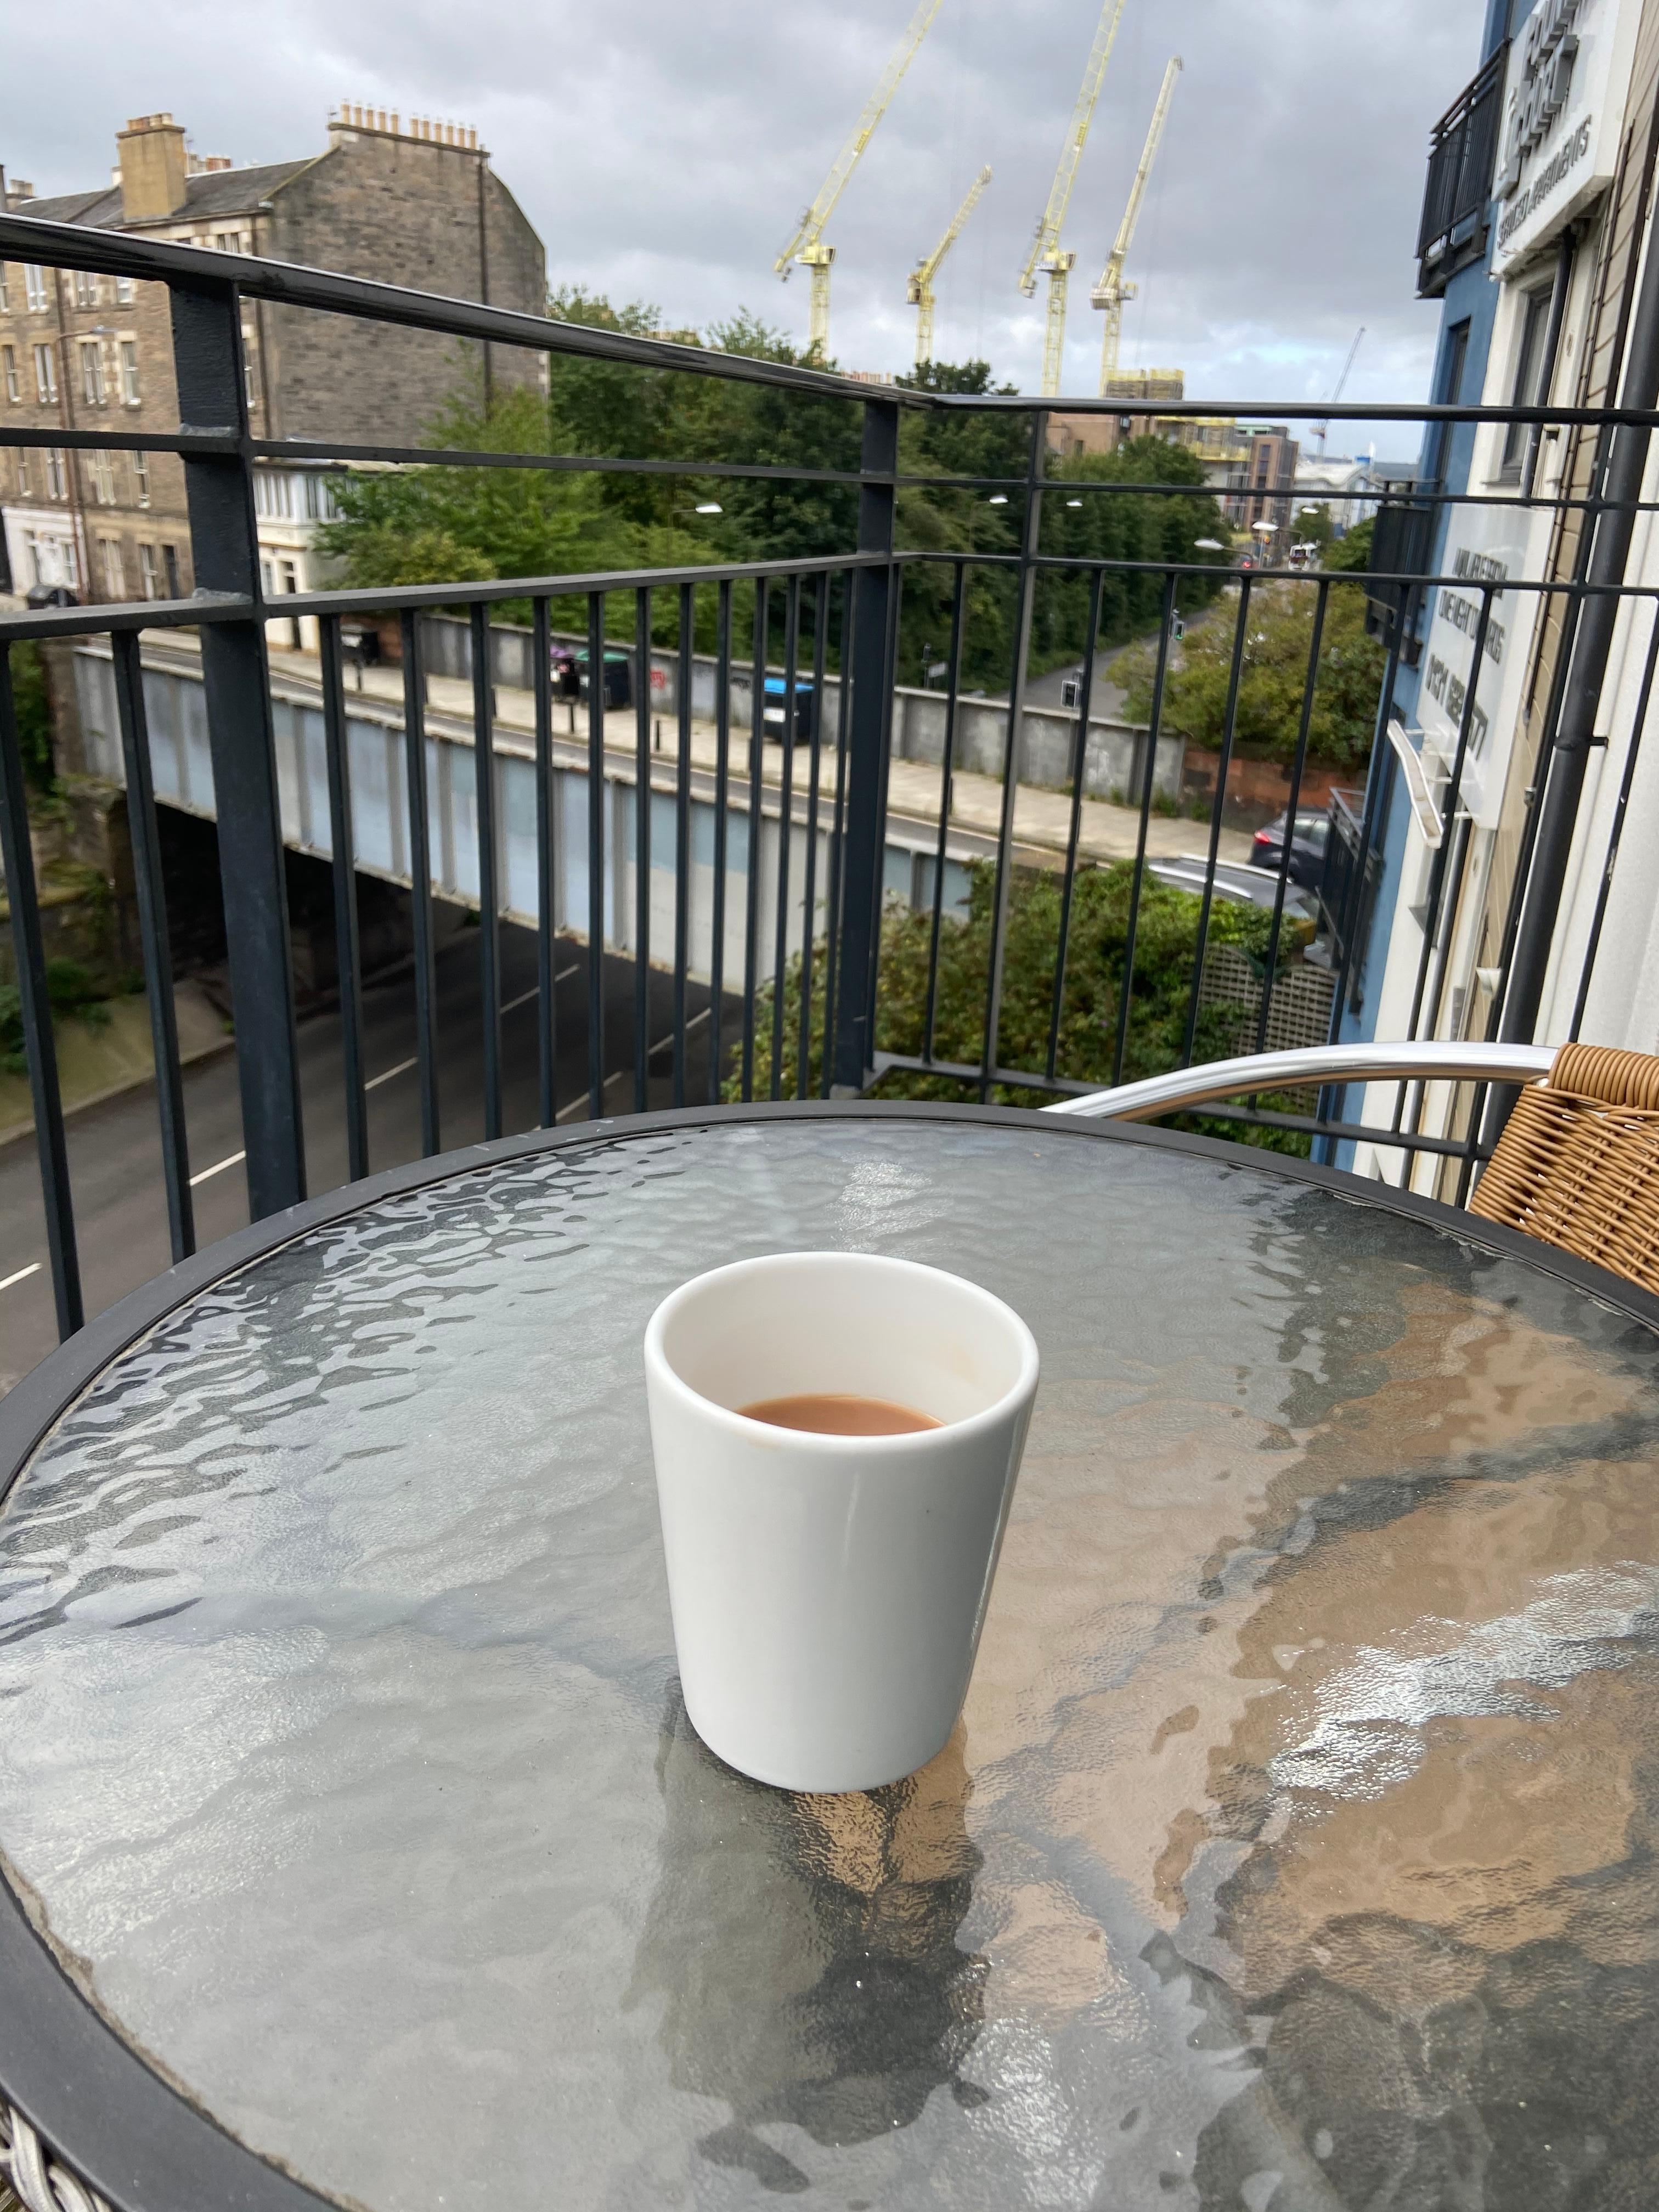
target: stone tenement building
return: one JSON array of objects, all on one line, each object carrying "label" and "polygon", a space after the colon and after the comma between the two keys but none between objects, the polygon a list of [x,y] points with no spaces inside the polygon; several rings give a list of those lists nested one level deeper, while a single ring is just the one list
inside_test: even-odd
[{"label": "stone tenement building", "polygon": [[[5,190],[7,211],[328,269],[540,314],[547,300],[544,246],[471,131],[348,105],[330,119],[328,149],[312,157],[248,168],[188,153],[184,129],[167,113],[135,118],[118,137],[112,184],[46,199],[19,181]],[[541,382],[541,356],[250,301],[243,317],[249,410],[256,437],[414,443],[441,401],[469,375],[501,386]],[[0,410],[27,427],[176,430],[179,416],[165,287],[0,262]],[[181,465],[173,456],[64,449],[0,451],[0,505],[11,589],[65,583],[84,601],[176,596],[193,589]],[[274,463],[257,471],[256,494],[265,589],[272,595],[311,588],[309,540],[331,506],[325,471]]]}]

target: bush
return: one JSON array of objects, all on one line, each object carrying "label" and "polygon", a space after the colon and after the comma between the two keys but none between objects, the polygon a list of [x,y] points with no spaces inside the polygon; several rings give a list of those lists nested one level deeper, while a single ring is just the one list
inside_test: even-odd
[{"label": "bush", "polygon": [[51,712],[44,665],[38,644],[27,641],[11,648],[10,667],[14,700],[24,773],[30,783],[41,789],[49,788],[54,780],[54,765],[51,739]]},{"label": "bush", "polygon": [[[1134,872],[1131,862],[1079,872],[1075,881],[1054,1072],[1061,1078],[1103,1085],[1112,1082]],[[1202,902],[1146,874],[1141,881],[1122,1079],[1133,1080],[1174,1068],[1182,1059]],[[1058,872],[1019,868],[1010,888],[997,1063],[1039,1067],[1046,1065],[1063,884]],[[994,883],[991,863],[972,863],[968,917],[941,925],[933,1058],[977,1065],[982,1052]],[[924,1044],[932,916],[890,904],[883,914],[877,1051],[919,1057]],[[1272,915],[1262,908],[1218,898],[1211,907],[1208,944],[1234,944],[1263,972],[1271,942]],[[1199,1009],[1191,1058],[1197,1062],[1228,1055],[1245,1008],[1219,1002]],[[978,1087],[946,1076],[889,1070],[872,1095],[952,1100],[975,1099]],[[799,959],[791,962],[785,981],[785,1043],[780,1070],[781,1094],[793,1096],[798,1073]],[[772,995],[769,985],[757,994],[753,1095],[770,1095]],[[1308,1149],[1304,1136],[1188,1117],[1182,1124],[1299,1155]],[[824,1012],[823,960],[814,958],[807,1087],[816,1094],[822,1075]],[[1278,963],[1281,971],[1307,942],[1308,925],[1286,918],[1281,927]],[[1040,1107],[1049,1095],[1022,1086],[997,1085],[994,1103]],[[742,1096],[741,1067],[735,1062],[722,1094],[732,1102]]]},{"label": "bush", "polygon": [[[75,1013],[94,1024],[107,1023],[110,1015],[86,971],[72,961],[60,959],[46,963],[47,993],[54,1015]],[[20,988],[15,983],[0,985],[0,1068],[15,1075],[27,1073]]]}]

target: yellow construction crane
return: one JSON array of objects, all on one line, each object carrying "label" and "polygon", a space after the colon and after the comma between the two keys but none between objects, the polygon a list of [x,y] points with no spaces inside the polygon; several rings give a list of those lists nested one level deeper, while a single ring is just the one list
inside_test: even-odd
[{"label": "yellow construction crane", "polygon": [[932,284],[942,262],[959,236],[994,173],[987,164],[973,181],[946,230],[931,254],[918,262],[907,281],[907,301],[918,309],[915,358],[918,368],[933,358],[934,295]]},{"label": "yellow construction crane", "polygon": [[777,257],[774,269],[785,282],[797,262],[811,270],[809,343],[824,355],[828,352],[830,283],[835,248],[823,244],[822,233],[846,185],[938,12],[942,0],[920,0],[908,27],[813,203],[804,213],[793,235]]},{"label": "yellow construction crane", "polygon": [[1146,185],[1159,146],[1176,79],[1184,64],[1178,55],[1169,61],[1151,121],[1139,163],[1116,239],[1100,279],[1091,292],[1092,306],[1105,312],[1100,386],[1101,396],[1107,395],[1109,382],[1117,373],[1123,301],[1135,295],[1136,287],[1124,279],[1123,271],[1139,217]]},{"label": "yellow construction crane", "polygon": [[1034,296],[1039,270],[1048,277],[1048,291],[1042,386],[1045,397],[1059,393],[1062,369],[1067,280],[1076,256],[1061,249],[1061,233],[1072,191],[1123,9],[1125,0],[1104,0],[1104,4],[1044,214],[1036,228],[1030,257],[1018,283],[1027,298]]}]

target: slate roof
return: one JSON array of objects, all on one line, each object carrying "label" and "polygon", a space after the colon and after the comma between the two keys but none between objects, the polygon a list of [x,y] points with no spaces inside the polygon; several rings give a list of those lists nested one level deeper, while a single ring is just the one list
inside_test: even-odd
[{"label": "slate roof", "polygon": [[[216,219],[253,211],[319,156],[308,156],[301,160],[246,168],[206,172],[187,179],[185,204],[167,217],[153,219],[157,222],[174,223]],[[13,212],[43,220],[79,223],[103,228],[123,228],[119,186],[109,185],[101,190],[31,200],[15,206]]]}]

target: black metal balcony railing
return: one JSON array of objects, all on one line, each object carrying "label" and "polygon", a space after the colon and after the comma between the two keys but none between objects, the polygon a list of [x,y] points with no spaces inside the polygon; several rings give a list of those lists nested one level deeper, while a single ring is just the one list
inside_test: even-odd
[{"label": "black metal balcony railing", "polygon": [[1417,248],[1419,264],[1418,294],[1422,297],[1441,297],[1455,274],[1484,259],[1498,143],[1503,119],[1503,95],[1509,46],[1506,41],[1493,53],[1433,129]]},{"label": "black metal balcony railing", "polygon": [[[1047,402],[1010,396],[957,398],[528,317],[328,274],[69,227],[0,217],[0,256],[161,283],[168,288],[182,425],[172,434],[0,428],[0,446],[138,447],[180,457],[198,586],[187,599],[0,613],[0,641],[106,641],[131,825],[169,1239],[175,1258],[193,1248],[191,1179],[143,658],[171,631],[198,637],[251,1214],[297,1202],[306,1192],[306,1116],[338,1116],[349,1175],[371,1164],[360,951],[358,851],[342,625],[395,617],[404,649],[401,726],[386,804],[398,814],[407,868],[421,1143],[428,1154],[442,1139],[423,615],[464,609],[471,630],[471,881],[477,886],[482,1130],[502,1133],[516,1061],[504,1046],[502,786],[509,768],[491,681],[490,608],[529,601],[532,629],[536,1119],[763,1092],[860,1093],[878,1079],[955,1088],[955,1096],[1074,1094],[1146,1072],[1129,1054],[1149,988],[1148,901],[1168,897],[1150,847],[1179,592],[1206,563],[1084,558],[1046,550]],[[442,458],[473,467],[656,471],[857,487],[854,542],[787,561],[446,583],[267,598],[262,592],[252,484],[254,464],[278,458],[428,465],[419,447],[334,447],[258,439],[246,407],[240,305],[244,298],[672,373],[771,386],[785,404],[831,398],[861,410],[858,470],[470,452]],[[1161,1035],[1163,1065],[1206,1057],[1223,871],[1218,867],[1236,753],[1254,593],[1311,593],[1310,646],[1283,796],[1292,819],[1301,804],[1331,594],[1454,585],[1479,610],[1474,667],[1499,590],[1549,592],[1574,617],[1581,604],[1640,587],[1605,579],[1426,578],[1419,561],[1341,576],[1327,570],[1253,571],[1208,618],[1230,635],[1225,726],[1206,817],[1192,824],[1203,884],[1184,994]],[[337,970],[341,1090],[307,1091],[297,1032],[266,623],[316,617]],[[1145,769],[1133,778],[1110,988],[1078,968],[1085,768],[1103,592],[1115,577],[1157,579],[1163,611],[1152,676]],[[926,952],[919,1012],[884,1040],[883,908],[896,656],[906,580],[944,576],[949,643],[937,809],[900,856],[914,868]],[[0,653],[0,830],[59,1331],[83,1319],[69,1156],[9,653]],[[678,609],[677,751],[653,769],[654,717],[644,683],[636,685],[629,809],[605,803],[607,749],[604,686],[590,685],[581,728],[557,730],[549,661],[556,601],[585,607],[589,667],[599,666],[616,600],[632,601],[636,669],[650,663],[653,594],[674,593]],[[1012,635],[999,816],[965,850],[984,888],[981,966],[964,983],[945,959],[960,890],[959,740],[970,586],[981,572],[1006,579]],[[1018,822],[1019,754],[1035,611],[1042,594],[1082,580],[1089,599],[1087,643],[1072,725],[1065,833],[1047,853],[1032,853]],[[1023,477],[908,477],[900,468],[901,413],[979,408],[1025,417],[1028,460]],[[899,545],[895,510],[911,483],[1013,502],[1021,520],[1017,550],[920,550]],[[1227,409],[1242,416],[1623,424],[1645,444],[1655,415],[1560,408],[1258,404]],[[1027,890],[1050,892],[1037,1042],[1006,1047],[1010,942]],[[1410,1035],[1433,1035],[1443,972],[1434,966],[1439,918],[1455,910],[1468,840],[1437,854]],[[1265,1034],[1291,933],[1291,842],[1270,880],[1258,1012]],[[697,607],[713,602],[713,757],[694,760],[691,676]],[[1356,863],[1327,902],[1335,1008],[1356,942]],[[1354,1133],[1271,1103],[1206,1110],[1298,1135]],[[1067,477],[1066,502],[1109,493],[1162,499],[1193,487]],[[1474,1140],[1420,1133],[1413,1115],[1377,1140],[1419,1152],[1476,1156]],[[972,989],[975,1046],[944,1045],[946,998]],[[779,775],[767,772],[763,671],[781,685]],[[1068,1007],[1086,982],[1097,1006],[1083,1050],[1060,1048]],[[711,900],[706,973],[692,988],[694,882]],[[753,604],[747,729],[733,703],[742,696],[736,609]],[[1455,815],[1476,707],[1471,685],[1444,798]],[[580,1028],[586,1082],[579,1097],[559,1094],[571,1023]],[[606,931],[617,935],[631,869],[631,941],[622,988]],[[1394,699],[1401,659],[1397,625],[1376,703],[1380,733]],[[674,885],[666,941],[652,904],[653,868]],[[556,822],[554,786],[574,779],[574,805]],[[815,708],[803,735],[794,701],[809,683]]]}]

